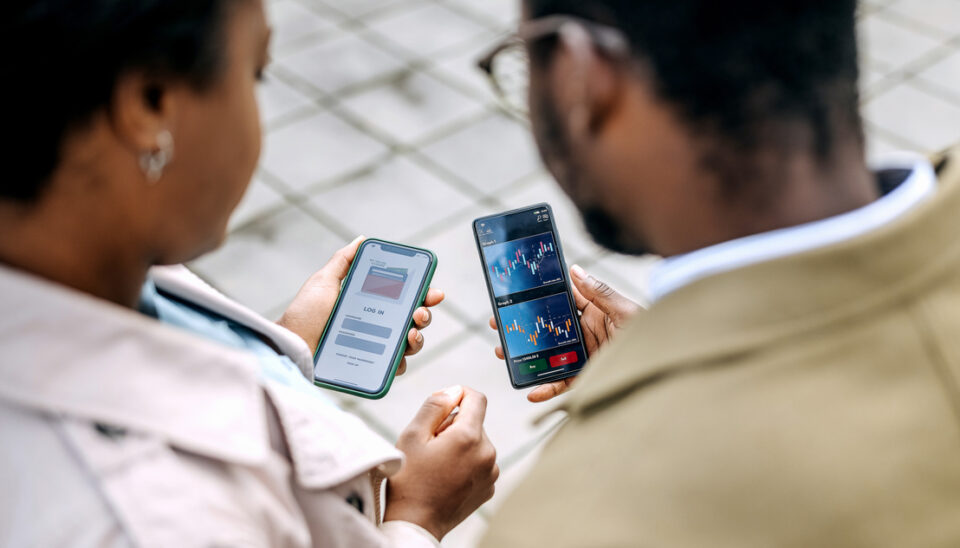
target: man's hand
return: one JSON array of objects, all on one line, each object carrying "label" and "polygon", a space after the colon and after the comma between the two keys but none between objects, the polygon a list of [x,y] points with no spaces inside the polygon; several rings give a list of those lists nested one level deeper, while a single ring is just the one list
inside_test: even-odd
[{"label": "man's hand", "polygon": [[[581,267],[574,265],[571,269],[572,288],[577,308],[581,312],[580,321],[587,351],[590,356],[607,343],[621,327],[641,309],[640,305],[621,295],[605,283],[587,274]],[[574,377],[541,385],[531,391],[527,397],[530,402],[544,402],[568,391],[575,379]],[[502,346],[496,346],[495,351],[498,358],[505,359]],[[491,317],[489,322],[492,329],[497,330],[495,318]]]},{"label": "man's hand", "polygon": [[[486,406],[485,395],[470,389],[456,386],[433,394],[425,402],[412,422],[399,437],[397,447],[407,456],[402,470],[388,480],[385,521],[398,520],[407,521],[423,527],[439,540],[493,496],[495,482],[499,475],[495,450],[483,429]],[[458,405],[460,410],[451,420],[450,415]]]},{"label": "man's hand", "polygon": [[[361,236],[335,253],[328,263],[308,279],[277,323],[300,336],[312,351],[317,348],[321,337],[338,298],[343,280],[347,275],[360,245],[365,238]],[[408,343],[404,358],[397,371],[398,375],[404,374],[407,365],[406,357],[416,354],[423,348],[424,340],[421,330],[429,326],[432,316],[429,308],[437,305],[445,298],[442,291],[430,288],[426,296],[424,306],[416,310],[413,316],[415,326],[407,333]]]}]

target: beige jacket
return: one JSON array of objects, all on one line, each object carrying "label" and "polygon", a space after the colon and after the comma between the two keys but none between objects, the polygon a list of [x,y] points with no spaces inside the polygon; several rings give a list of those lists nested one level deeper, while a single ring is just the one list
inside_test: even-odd
[{"label": "beige jacket", "polygon": [[546,448],[530,475],[499,509],[483,547],[709,547],[713,548],[826,547],[960,547],[960,153],[959,149],[948,161],[938,163],[940,183],[936,196],[887,226],[847,242],[705,278],[666,296],[633,322],[619,338],[594,359],[567,403],[572,418]]},{"label": "beige jacket", "polygon": [[[0,547],[106,546],[185,547],[235,546],[356,547],[392,546],[437,547],[434,537],[413,524],[393,521],[380,526],[379,479],[397,472],[403,455],[353,417],[307,394],[259,380],[257,361],[249,354],[213,343],[128,310],[5,267],[0,267]],[[151,273],[159,289],[197,303],[264,334],[310,376],[312,362],[309,350],[300,338],[221,296],[182,267],[156,268]]]}]

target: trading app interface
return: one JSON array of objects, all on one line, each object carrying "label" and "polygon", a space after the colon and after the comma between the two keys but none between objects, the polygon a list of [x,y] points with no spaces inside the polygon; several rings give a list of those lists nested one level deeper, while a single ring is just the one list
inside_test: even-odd
[{"label": "trading app interface", "polygon": [[586,358],[577,327],[577,318],[568,293],[566,277],[559,253],[549,209],[540,207],[513,214],[478,220],[475,226],[487,276],[493,295],[505,344],[505,352],[517,384],[529,384],[545,378],[581,368]]},{"label": "trading app interface", "polygon": [[335,317],[325,337],[315,365],[315,378],[322,381],[376,394],[381,390],[402,338],[406,335],[410,316],[430,265],[430,256],[420,251],[379,243],[367,243],[361,250],[353,273],[345,288]]}]

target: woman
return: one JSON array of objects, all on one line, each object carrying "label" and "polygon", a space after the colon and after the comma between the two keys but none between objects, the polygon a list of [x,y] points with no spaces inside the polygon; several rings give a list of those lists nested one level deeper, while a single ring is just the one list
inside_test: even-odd
[{"label": "woman", "polygon": [[[3,5],[2,32],[17,83],[7,87],[8,133],[18,140],[0,190],[0,488],[0,544],[7,546],[267,546],[431,546],[491,496],[498,473],[494,451],[482,429],[486,400],[474,391],[457,386],[431,395],[394,448],[319,396],[310,383],[311,358],[360,239],[346,247],[306,283],[277,326],[266,321],[200,282],[179,265],[217,247],[258,162],[260,131],[254,87],[267,62],[269,33],[261,0],[30,0],[13,0]],[[420,350],[431,313],[425,308],[414,313],[417,327],[409,332],[410,354]],[[389,477],[385,508],[379,504],[383,477]],[[439,304],[443,293],[431,290],[426,305]]]}]

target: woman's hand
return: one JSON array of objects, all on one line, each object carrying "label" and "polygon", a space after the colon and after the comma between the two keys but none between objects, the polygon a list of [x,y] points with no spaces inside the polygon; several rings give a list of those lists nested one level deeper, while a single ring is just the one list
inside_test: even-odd
[{"label": "woman's hand", "polygon": [[[581,267],[574,265],[571,269],[572,288],[577,308],[581,313],[580,322],[588,355],[592,355],[609,341],[620,328],[642,308],[638,304],[620,294],[605,283],[587,274]],[[531,391],[527,397],[530,402],[545,402],[569,390],[576,377],[565,379],[541,385]],[[502,346],[496,346],[495,351],[498,358],[505,359]],[[496,320],[492,316],[489,322],[492,329],[497,330]]]},{"label": "woman's hand", "polygon": [[[328,263],[308,279],[277,323],[300,336],[312,351],[316,349],[338,298],[343,280],[347,275],[360,245],[365,238],[361,236],[335,253]],[[421,331],[431,323],[432,315],[429,308],[437,305],[445,298],[442,291],[430,288],[426,296],[424,306],[416,310],[413,316],[415,326],[407,333],[408,343],[404,358],[399,366],[397,374],[403,374],[406,369],[406,357],[416,354],[423,348],[424,338]]]},{"label": "woman's hand", "polygon": [[[400,436],[397,445],[406,458],[401,470],[388,480],[386,505],[384,521],[401,520],[420,525],[439,540],[493,496],[499,470],[496,460],[496,451],[485,432],[483,426],[486,410],[486,399],[484,395],[468,388],[455,386],[429,396],[413,420]],[[459,413],[453,414],[454,408],[459,408]]]}]

